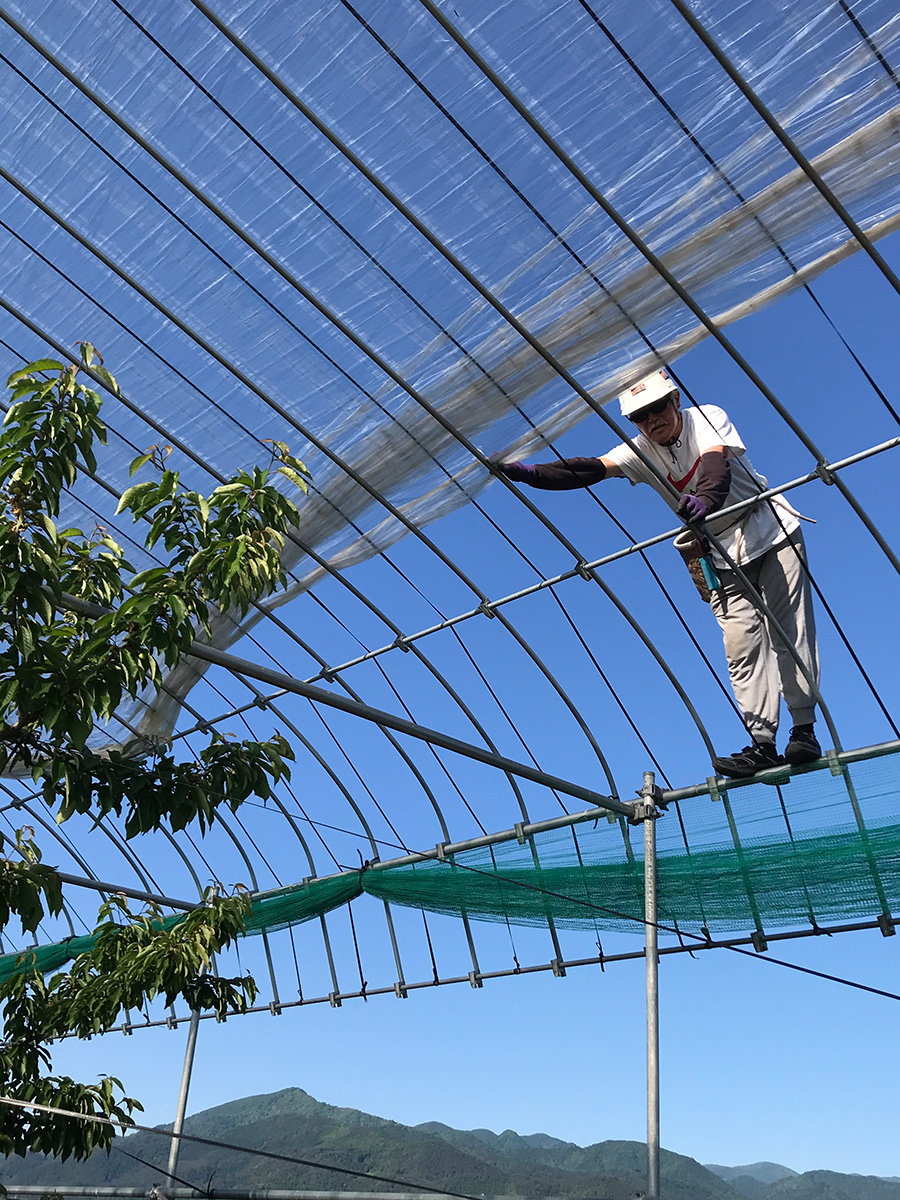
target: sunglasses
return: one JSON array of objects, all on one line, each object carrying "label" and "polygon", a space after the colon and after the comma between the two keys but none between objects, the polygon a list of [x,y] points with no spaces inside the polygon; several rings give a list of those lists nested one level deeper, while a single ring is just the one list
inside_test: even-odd
[{"label": "sunglasses", "polygon": [[664,412],[671,402],[673,397],[669,394],[656,402],[630,415],[628,419],[633,423],[637,425],[644,423],[651,415],[658,415]]}]

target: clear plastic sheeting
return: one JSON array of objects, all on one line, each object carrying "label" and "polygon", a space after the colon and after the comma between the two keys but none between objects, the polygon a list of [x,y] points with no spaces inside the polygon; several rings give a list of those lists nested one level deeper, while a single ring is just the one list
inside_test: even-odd
[{"label": "clear plastic sheeting", "polygon": [[[220,969],[253,973],[267,991],[262,1010],[483,978],[611,955],[605,927],[532,899],[528,921],[495,902],[490,878],[483,921],[468,897],[416,897],[420,884],[444,888],[450,864],[386,871],[371,865],[553,819],[606,797],[627,801],[650,769],[665,790],[696,782],[745,734],[728,688],[719,630],[664,536],[675,521],[650,488],[605,487],[555,497],[491,481],[490,457],[601,453],[618,439],[613,395],[661,360],[675,366],[685,400],[722,402],[772,486],[809,480],[788,496],[808,515],[826,703],[843,749],[900,738],[887,613],[896,605],[898,514],[884,502],[900,448],[896,340],[897,294],[853,236],[668,0],[632,3],[453,0],[260,0],[0,0],[0,241],[5,256],[0,341],[7,369],[93,341],[124,390],[102,410],[111,432],[95,478],[80,477],[63,524],[107,528],[139,570],[156,562],[114,508],[135,455],[160,442],[188,488],[208,491],[237,469],[268,461],[271,438],[308,463],[314,482],[286,556],[290,588],[239,623],[226,613],[213,622],[215,644],[275,673],[266,681],[185,659],[153,702],[123,709],[97,742],[171,733],[178,758],[199,754],[211,729],[233,738],[287,736],[297,761],[270,801],[222,812],[201,843],[167,830],[127,843],[120,818],[55,820],[25,780],[1,781],[0,828],[32,823],[46,860],[93,886],[67,888],[67,910],[37,931],[42,947],[87,935],[106,886],[188,905],[214,883],[284,897]],[[886,924],[897,894],[886,830],[896,830],[896,771],[883,766],[814,772],[673,804],[658,830],[672,920],[757,932],[849,917]],[[703,2],[692,10],[890,262],[900,215],[900,21],[893,0]],[[604,821],[475,855],[487,872],[596,868],[595,902],[615,876],[639,910],[640,830]],[[721,324],[791,414],[792,428],[719,346],[694,347],[707,335],[701,314]],[[306,679],[368,706],[366,721],[281,685]],[[686,305],[598,201],[594,189],[703,310]],[[701,912],[688,875],[695,856],[710,867]],[[396,890],[347,904],[360,878]],[[836,469],[817,475],[813,443]],[[415,740],[399,718],[440,739]],[[809,852],[798,871],[793,838]]]},{"label": "clear plastic sheeting", "polygon": [[[280,437],[311,467],[316,483],[286,562],[297,578],[282,603],[332,571],[345,571],[476,497],[492,476],[474,453],[530,453],[581,421],[592,408],[412,224],[394,197],[602,404],[659,360],[671,362],[706,335],[694,316],[421,3],[214,4],[214,13],[246,47],[246,54],[194,4],[76,0],[65,5],[9,3],[2,62],[5,152],[0,201],[10,306],[66,345],[90,334],[156,428],[112,404],[107,410],[119,434],[108,481],[121,488],[134,446],[171,438],[213,471],[225,473],[260,456],[262,438]],[[710,316],[723,324],[737,319],[857,249],[847,229],[665,0],[609,10],[570,0],[561,4],[442,5],[445,13]],[[694,10],[870,236],[881,237],[900,222],[898,85],[836,4],[733,3],[696,3]],[[167,734],[198,675],[194,666],[178,668],[150,713],[122,713],[145,732]],[[876,2],[854,8],[885,60],[897,58],[900,22],[890,3]],[[214,642],[229,647],[260,615],[239,627],[226,615],[216,623]],[[334,134],[330,141],[294,99]]]}]

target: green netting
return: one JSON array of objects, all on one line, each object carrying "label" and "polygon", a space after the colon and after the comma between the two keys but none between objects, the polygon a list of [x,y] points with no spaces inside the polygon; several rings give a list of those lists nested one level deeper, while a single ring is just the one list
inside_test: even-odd
[{"label": "green netting", "polygon": [[[247,934],[253,934],[280,929],[325,913],[348,902],[360,893],[360,872],[349,872],[343,875],[310,880],[279,893],[256,900],[246,923]],[[0,983],[18,972],[36,969],[43,975],[51,972],[93,948],[96,940],[92,934],[68,938],[57,943],[27,949],[22,952],[0,956]],[[164,919],[162,923],[167,929],[176,926],[184,917],[179,914]]]},{"label": "green netting", "polygon": [[341,875],[309,880],[302,884],[259,899],[254,903],[251,915],[246,922],[247,933],[257,933],[284,928],[323,914],[348,902],[361,893],[361,871],[353,871]]},{"label": "green netting", "polygon": [[[35,969],[44,974],[57,970],[67,962],[92,949],[96,943],[96,938],[90,934],[79,936],[71,936],[59,942],[30,948],[0,957],[0,982],[4,981],[14,974]],[[162,919],[161,924],[166,928],[173,928],[184,916],[179,914]]]},{"label": "green netting", "polygon": [[[642,860],[615,862],[592,861],[608,835],[569,829],[534,838],[539,853],[570,854],[573,863],[535,867],[530,860],[519,865],[507,845],[494,848],[494,861],[485,850],[455,856],[455,865],[435,862],[365,874],[362,890],[395,904],[486,921],[508,920],[519,925],[543,925],[550,916],[559,928],[640,931],[644,908]],[[857,829],[831,835],[780,844],[764,841],[744,844],[741,861],[732,846],[680,856],[668,853],[658,859],[658,920],[689,930],[733,931],[753,925],[753,903],[765,924],[771,928],[878,915],[881,902]],[[872,831],[869,841],[888,902],[896,909],[900,900],[900,825]],[[578,863],[574,849],[575,838],[582,857]]]},{"label": "green netting", "polygon": [[[893,745],[835,774],[826,768],[784,774],[776,785],[760,783],[733,789],[721,800],[703,796],[684,801],[658,820],[659,921],[687,931],[742,932],[757,925],[770,930],[872,918],[900,911],[900,826],[895,819],[900,783],[900,756]],[[391,903],[441,914],[541,926],[550,918],[561,928],[642,931],[643,893],[643,829],[602,820],[537,834],[523,844],[513,841],[411,865],[364,870],[308,881],[256,899],[246,926],[248,934],[280,929],[319,916],[365,892]],[[0,982],[18,969],[54,970],[94,944],[88,936],[0,957]]]}]

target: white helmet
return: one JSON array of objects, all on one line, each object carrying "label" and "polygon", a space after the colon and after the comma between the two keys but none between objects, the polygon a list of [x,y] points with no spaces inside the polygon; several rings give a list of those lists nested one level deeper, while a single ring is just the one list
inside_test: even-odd
[{"label": "white helmet", "polygon": [[660,369],[649,375],[618,396],[622,416],[628,417],[677,390],[677,386],[665,369]]}]

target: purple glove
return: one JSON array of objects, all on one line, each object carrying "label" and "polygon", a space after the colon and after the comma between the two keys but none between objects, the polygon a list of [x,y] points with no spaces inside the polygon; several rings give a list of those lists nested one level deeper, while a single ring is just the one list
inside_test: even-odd
[{"label": "purple glove", "polygon": [[498,463],[498,468],[506,478],[513,482],[531,483],[537,475],[536,466],[519,461],[512,461],[507,463]]},{"label": "purple glove", "polygon": [[676,511],[679,516],[684,520],[697,522],[704,520],[710,511],[710,506],[698,496],[690,494],[683,497]]}]

